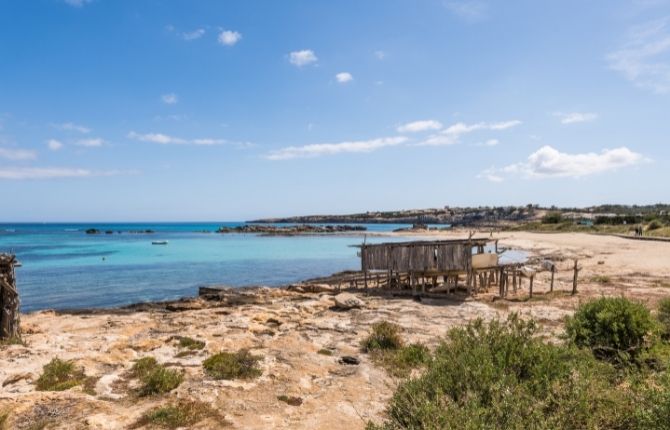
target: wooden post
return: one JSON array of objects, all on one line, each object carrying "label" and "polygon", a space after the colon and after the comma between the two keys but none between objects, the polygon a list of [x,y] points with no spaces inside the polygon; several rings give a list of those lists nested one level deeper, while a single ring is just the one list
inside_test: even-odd
[{"label": "wooden post", "polygon": [[577,292],[577,284],[579,268],[578,265],[578,260],[574,258],[574,266],[573,270],[574,270],[573,280],[573,284],[572,295],[575,295]]},{"label": "wooden post", "polygon": [[5,339],[18,338],[20,335],[19,295],[16,286],[16,281],[14,267],[16,261],[14,255],[0,254],[0,339]]},{"label": "wooden post", "polygon": [[529,298],[531,298],[532,300],[533,292],[534,274],[532,274],[530,275],[529,292]]},{"label": "wooden post", "polygon": [[550,288],[550,292],[553,292],[554,288],[555,267],[555,266],[556,265],[552,264],[551,269],[551,279]]}]

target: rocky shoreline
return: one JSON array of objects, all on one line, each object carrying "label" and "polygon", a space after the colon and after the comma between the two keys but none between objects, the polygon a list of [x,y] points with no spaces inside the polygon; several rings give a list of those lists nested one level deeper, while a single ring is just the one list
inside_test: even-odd
[{"label": "rocky shoreline", "polygon": [[[156,428],[142,423],[142,417],[156,408],[180,402],[196,402],[217,411],[231,429],[364,429],[368,423],[383,420],[387,404],[400,380],[380,365],[360,347],[374,325],[385,320],[401,327],[403,339],[408,343],[419,343],[433,350],[449,329],[479,318],[502,318],[513,312],[536,320],[547,339],[558,339],[563,332],[563,320],[581,302],[592,297],[621,296],[644,301],[652,308],[659,299],[670,296],[670,269],[667,264],[668,243],[579,234],[543,234],[514,232],[500,235],[502,246],[526,250],[541,258],[564,257],[566,266],[576,257],[582,266],[579,295],[570,296],[571,273],[557,272],[555,292],[548,293],[549,272],[537,273],[533,300],[522,290],[506,299],[498,299],[494,290],[473,297],[457,294],[417,299],[373,288],[367,294],[362,290],[340,288],[336,276],[279,288],[253,287],[240,289],[207,287],[200,290],[200,296],[167,302],[134,304],[123,308],[64,311],[42,311],[22,315],[22,342],[0,346],[0,417],[6,428],[25,430],[34,428],[63,429],[99,429]],[[217,353],[234,353],[243,349],[258,358],[259,377],[252,379],[216,379],[207,374],[203,364]],[[150,358],[181,377],[179,386],[159,395],[137,396],[138,384],[131,371],[137,360]],[[86,383],[59,391],[40,391],[37,384],[45,365],[57,358],[73,363],[85,376]],[[188,429],[213,429],[222,427],[210,417],[204,417]],[[188,351],[178,342],[185,337],[192,339],[196,348]]]}]

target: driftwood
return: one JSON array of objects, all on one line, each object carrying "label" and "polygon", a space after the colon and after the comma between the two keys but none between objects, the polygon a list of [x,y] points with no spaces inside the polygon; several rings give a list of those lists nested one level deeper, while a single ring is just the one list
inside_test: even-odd
[{"label": "driftwood", "polygon": [[16,283],[14,267],[16,263],[15,256],[6,254],[0,254],[0,339],[7,339],[19,337],[20,314],[19,313],[19,295],[16,287]]}]

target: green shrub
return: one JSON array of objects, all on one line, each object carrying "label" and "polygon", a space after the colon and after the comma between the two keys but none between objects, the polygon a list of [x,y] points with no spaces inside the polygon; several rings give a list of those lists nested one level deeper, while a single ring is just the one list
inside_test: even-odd
[{"label": "green shrub", "polygon": [[670,430],[670,375],[666,373],[647,381],[645,380],[638,381],[635,387],[636,395],[636,406],[633,415],[634,419],[634,423],[631,427],[637,429],[641,429]]},{"label": "green shrub", "polygon": [[425,365],[430,360],[430,355],[429,351],[424,345],[418,344],[411,344],[395,350],[372,350],[371,355],[372,361],[384,368],[392,375],[398,377],[407,377],[411,372],[411,370]]},{"label": "green shrub", "polygon": [[142,379],[147,376],[150,372],[158,366],[157,360],[153,357],[144,357],[135,361],[135,362],[130,371],[131,376],[136,377],[134,378]]},{"label": "green shrub", "polygon": [[385,321],[383,321],[372,325],[372,332],[362,343],[363,350],[367,352],[374,350],[392,350],[401,348],[404,345],[400,336],[401,329],[398,325]]},{"label": "green shrub", "polygon": [[203,362],[204,372],[211,377],[218,379],[252,379],[260,376],[262,372],[258,365],[262,357],[253,355],[247,350],[244,349],[234,353],[226,352],[221,352],[210,357]]},{"label": "green shrub", "polygon": [[152,357],[145,357],[136,361],[130,371],[131,375],[140,380],[142,384],[138,391],[139,396],[146,396],[170,392],[179,386],[183,381],[184,377],[183,373],[175,370],[169,369],[159,363]]},{"label": "green shrub", "polygon": [[43,372],[36,382],[36,388],[40,391],[63,391],[84,383],[87,379],[83,369],[76,367],[74,362],[62,360],[58,358],[54,358],[47,364],[43,366]]},{"label": "green shrub", "polygon": [[212,418],[216,420],[218,424],[226,424],[222,416],[215,410],[208,405],[204,403],[196,401],[187,401],[183,400],[176,403],[173,403],[155,408],[146,413],[133,425],[129,428],[134,429],[150,425],[169,429],[173,429],[192,426],[206,418]]},{"label": "green shrub", "polygon": [[205,346],[205,341],[197,340],[189,337],[181,336],[177,337],[179,343],[179,347],[183,349],[192,350],[202,350]]},{"label": "green shrub", "polygon": [[535,323],[523,321],[513,314],[505,321],[484,322],[479,320],[463,327],[450,330],[445,341],[437,348],[424,373],[418,378],[405,381],[398,387],[387,409],[387,420],[380,425],[368,425],[370,429],[572,429],[623,428],[630,421],[633,405],[623,390],[614,389],[617,374],[611,365],[596,361],[589,352],[567,346],[545,344],[537,336]]},{"label": "green shrub", "polygon": [[623,364],[634,362],[638,356],[652,345],[653,336],[658,325],[647,308],[643,304],[623,298],[600,298],[580,305],[573,316],[568,318],[566,322],[566,334],[569,340],[577,346],[590,348],[597,358]]},{"label": "green shrub", "polygon": [[658,307],[658,312],[657,317],[659,321],[661,328],[662,334],[665,339],[670,339],[670,298],[665,298],[660,301]]},{"label": "green shrub", "polygon": [[543,216],[542,221],[543,224],[559,224],[563,221],[563,217],[561,213],[559,212],[549,212]]}]

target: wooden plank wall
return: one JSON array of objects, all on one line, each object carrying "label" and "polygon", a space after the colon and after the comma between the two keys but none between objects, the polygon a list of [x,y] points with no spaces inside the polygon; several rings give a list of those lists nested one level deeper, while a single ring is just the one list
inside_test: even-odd
[{"label": "wooden plank wall", "polygon": [[391,270],[399,272],[424,271],[467,271],[469,267],[469,260],[471,256],[471,246],[466,243],[433,243],[424,245],[415,243],[409,244],[387,244],[365,245],[361,248],[362,270]]}]

